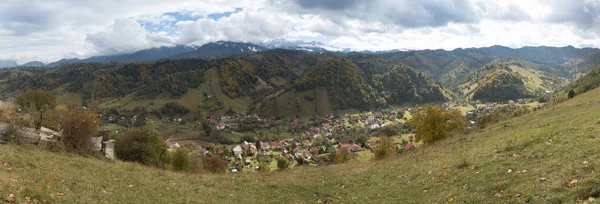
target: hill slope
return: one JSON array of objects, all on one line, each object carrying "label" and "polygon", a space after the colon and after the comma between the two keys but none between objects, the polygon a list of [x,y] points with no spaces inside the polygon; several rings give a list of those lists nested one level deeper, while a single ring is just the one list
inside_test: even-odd
[{"label": "hill slope", "polygon": [[455,92],[468,98],[478,99],[488,101],[492,101],[515,100],[520,98],[540,96],[546,93],[546,91],[553,91],[559,89],[564,82],[554,75],[543,71],[535,70],[526,62],[510,60],[506,62],[500,61],[495,61],[484,66],[478,69],[461,78],[465,81],[453,89]]},{"label": "hill slope", "polygon": [[194,202],[215,203],[229,202],[308,203],[327,198],[334,203],[409,203],[440,203],[450,199],[456,202],[491,203],[510,203],[529,202],[533,203],[574,202],[579,198],[586,199],[590,196],[600,196],[592,191],[600,182],[600,177],[596,172],[600,155],[594,152],[600,144],[600,130],[597,126],[600,113],[591,110],[600,110],[600,90],[596,89],[578,96],[561,104],[506,121],[471,135],[460,135],[387,160],[376,162],[368,161],[321,167],[306,167],[265,174],[192,175],[166,172],[130,163],[112,162],[40,150],[31,147],[0,145],[0,195],[14,194],[21,203],[26,196],[57,202],[162,203]]}]

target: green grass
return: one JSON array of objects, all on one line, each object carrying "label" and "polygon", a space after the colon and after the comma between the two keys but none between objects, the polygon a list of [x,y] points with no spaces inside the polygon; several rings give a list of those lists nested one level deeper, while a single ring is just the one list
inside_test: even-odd
[{"label": "green grass", "polygon": [[[252,203],[314,203],[319,199],[327,198],[334,203],[440,203],[452,198],[453,202],[466,203],[573,203],[581,196],[598,195],[597,185],[600,181],[598,173],[600,137],[600,111],[600,90],[592,90],[560,104],[503,122],[471,135],[458,135],[431,145],[421,145],[415,150],[383,161],[359,160],[346,164],[317,167],[308,166],[262,174],[255,173],[241,174],[212,175],[208,174],[196,175],[168,172],[131,163],[115,162],[77,156],[64,153],[55,153],[29,146],[0,145],[0,194],[3,198],[12,192],[22,203],[27,196],[46,200],[53,203],[178,203],[186,202],[201,203],[247,202]],[[578,179],[578,185],[569,186],[568,182]],[[65,194],[60,199],[56,193]]]}]

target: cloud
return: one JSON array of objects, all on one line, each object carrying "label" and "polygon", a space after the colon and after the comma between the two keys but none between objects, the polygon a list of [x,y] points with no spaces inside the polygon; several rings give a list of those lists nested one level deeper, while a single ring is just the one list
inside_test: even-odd
[{"label": "cloud", "polygon": [[334,46],[360,49],[382,50],[402,48],[426,49],[488,46],[496,44],[514,47],[534,45],[562,46],[567,45],[600,47],[600,2],[596,0],[561,1],[557,0],[508,1],[500,0],[204,0],[200,2],[196,0],[142,0],[96,1],[65,0],[59,1],[26,0],[0,0],[0,59],[15,59],[20,63],[35,60],[47,62],[66,57],[88,57],[93,55],[125,53],[162,45],[185,44],[199,45],[208,42],[222,40],[255,42],[277,39],[307,39],[321,41]]},{"label": "cloud", "polygon": [[268,10],[256,10],[252,11],[244,10],[240,12],[232,14],[227,17],[222,17],[217,20],[209,18],[202,18],[196,21],[185,21],[177,23],[177,27],[180,37],[177,43],[184,44],[201,44],[213,41],[225,40],[234,41],[244,41],[253,42],[279,38],[287,34],[291,29],[288,17]]},{"label": "cloud", "polygon": [[480,17],[476,11],[476,7],[467,0],[454,0],[450,1],[442,0],[422,0],[418,1],[406,0],[354,0],[348,1],[336,0],[327,0],[323,1],[313,0],[308,1],[300,0],[295,0],[291,2],[298,7],[288,6],[283,7],[291,11],[300,10],[307,13],[322,15],[330,19],[358,19],[373,22],[378,22],[389,23],[406,28],[413,28],[430,26],[435,27],[443,26],[453,22],[465,23],[478,21]]},{"label": "cloud", "polygon": [[364,3],[368,1],[362,0],[294,0],[294,4],[295,3],[304,8],[310,9],[314,9],[316,8],[320,9],[333,10],[339,10],[353,7],[360,3]]},{"label": "cloud", "polygon": [[111,54],[119,54],[137,51],[139,50],[162,45],[169,45],[173,44],[173,40],[165,35],[164,33],[149,33],[136,21],[132,19],[117,19],[107,30],[95,33],[88,34],[86,38],[86,42],[92,45],[93,52],[100,55]]},{"label": "cloud", "polygon": [[600,34],[600,1],[592,0],[582,0],[580,1],[551,1],[552,9],[551,13],[547,16],[546,20],[549,22],[558,23],[567,23],[575,25],[579,29],[586,31],[593,31]]}]

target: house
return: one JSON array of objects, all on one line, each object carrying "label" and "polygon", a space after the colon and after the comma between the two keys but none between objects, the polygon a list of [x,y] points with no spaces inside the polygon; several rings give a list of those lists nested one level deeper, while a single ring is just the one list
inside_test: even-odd
[{"label": "house", "polygon": [[355,152],[362,151],[362,150],[361,146],[356,144],[352,144],[350,148],[352,149],[349,149],[353,152]]},{"label": "house", "polygon": [[302,145],[307,147],[311,145],[311,144],[310,140],[303,140],[302,143]]},{"label": "house", "polygon": [[281,150],[283,147],[284,146],[282,142],[274,141],[270,143],[270,146],[271,150]]},{"label": "house", "polygon": [[239,157],[241,155],[242,151],[242,147],[239,145],[235,147],[234,147],[232,151],[233,151],[233,155],[236,157]]},{"label": "house", "polygon": [[224,122],[221,122],[216,126],[215,127],[216,130],[221,130],[225,129],[226,126],[225,126]]},{"label": "house", "polygon": [[377,143],[375,141],[371,141],[373,142],[370,142],[367,144],[367,148],[372,149],[376,147]]},{"label": "house", "polygon": [[351,151],[350,144],[340,144],[340,146],[339,146],[341,151],[346,151],[348,153],[352,152]]},{"label": "house", "polygon": [[415,146],[411,143],[409,143],[407,144],[403,147],[405,150],[410,150],[415,149]]},{"label": "house", "polygon": [[339,143],[340,145],[344,144],[348,145],[347,144],[351,143],[351,140],[348,138],[342,138]]},{"label": "house", "polygon": [[257,152],[257,148],[255,144],[244,141],[242,147],[246,155],[253,156],[251,155],[256,155],[258,151]]},{"label": "house", "polygon": [[381,127],[378,123],[375,123],[369,126],[371,130],[372,129],[377,129]]},{"label": "house", "polygon": [[266,151],[270,149],[270,147],[269,143],[261,141],[258,143],[260,143],[261,149],[262,151]]}]

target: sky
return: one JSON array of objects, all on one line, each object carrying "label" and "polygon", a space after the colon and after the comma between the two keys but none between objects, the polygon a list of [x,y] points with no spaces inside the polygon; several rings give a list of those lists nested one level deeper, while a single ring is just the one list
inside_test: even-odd
[{"label": "sky", "polygon": [[317,41],[336,47],[363,50],[416,49],[450,49],[499,45],[515,48],[526,46],[553,46],[600,47],[600,0],[391,0],[168,0],[55,0],[0,0],[0,60],[14,60],[21,64],[30,61],[38,60],[46,63],[65,58],[84,58],[92,56],[129,53],[148,48],[178,44],[197,45],[220,40],[251,42],[264,42],[277,39]]}]

